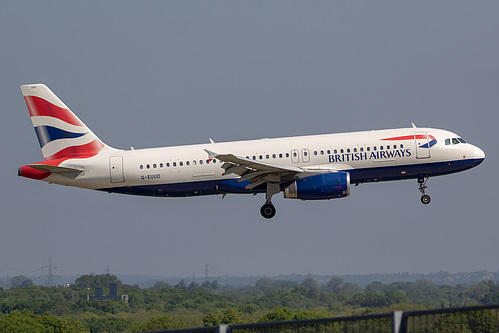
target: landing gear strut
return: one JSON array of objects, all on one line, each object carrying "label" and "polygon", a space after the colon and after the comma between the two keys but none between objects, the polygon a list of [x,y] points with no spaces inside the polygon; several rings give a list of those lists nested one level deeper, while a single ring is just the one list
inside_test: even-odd
[{"label": "landing gear strut", "polygon": [[424,176],[419,176],[418,178],[419,190],[421,193],[421,202],[426,205],[430,203],[431,199],[429,195],[425,194],[425,189],[429,187],[425,185],[428,180],[428,177],[425,178]]},{"label": "landing gear strut", "polygon": [[275,216],[276,212],[276,207],[272,204],[271,199],[273,195],[280,192],[280,185],[279,183],[275,183],[267,182],[266,197],[266,203],[262,206],[260,210],[261,214],[264,218],[269,219]]}]

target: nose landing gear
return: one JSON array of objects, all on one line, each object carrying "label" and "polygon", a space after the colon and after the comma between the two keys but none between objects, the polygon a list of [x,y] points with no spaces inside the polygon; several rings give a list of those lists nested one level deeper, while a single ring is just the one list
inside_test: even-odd
[{"label": "nose landing gear", "polygon": [[429,187],[425,185],[428,180],[428,177],[420,176],[418,178],[419,190],[421,193],[421,202],[426,205],[430,203],[431,199],[429,195],[425,194],[425,189]]}]

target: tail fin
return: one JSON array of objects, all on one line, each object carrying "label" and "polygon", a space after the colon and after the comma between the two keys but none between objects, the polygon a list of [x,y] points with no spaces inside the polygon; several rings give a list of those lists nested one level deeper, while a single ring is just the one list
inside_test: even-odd
[{"label": "tail fin", "polygon": [[102,151],[115,150],[104,144],[62,101],[46,86],[42,84],[33,84],[31,85],[22,85],[21,89],[25,99],[35,131],[37,135],[43,155],[46,160],[73,158],[84,158],[96,155]]}]

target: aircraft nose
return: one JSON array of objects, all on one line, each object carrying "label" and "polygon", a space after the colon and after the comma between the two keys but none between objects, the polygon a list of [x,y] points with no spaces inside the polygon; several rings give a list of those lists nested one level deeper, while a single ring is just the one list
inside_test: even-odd
[{"label": "aircraft nose", "polygon": [[473,150],[474,153],[474,157],[475,159],[479,159],[483,160],[485,158],[485,154],[484,151],[479,148],[475,146]]}]

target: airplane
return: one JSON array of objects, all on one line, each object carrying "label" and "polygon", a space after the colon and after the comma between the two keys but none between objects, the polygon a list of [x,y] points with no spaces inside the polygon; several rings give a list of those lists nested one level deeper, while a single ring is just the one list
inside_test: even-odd
[{"label": "airplane", "polygon": [[45,84],[27,84],[21,88],[45,161],[24,165],[17,170],[19,176],[63,185],[123,194],[168,197],[183,197],[207,195],[248,194],[265,193],[265,203],[259,211],[266,220],[275,216],[276,209],[271,200],[274,195],[283,192],[284,198],[307,200],[327,200],[349,196],[351,184],[411,179],[417,179],[422,204],[430,204],[430,197],[426,193],[428,178],[463,171],[479,165],[485,159],[485,153],[478,147],[468,143],[460,135],[441,129],[413,127],[332,134],[315,135],[215,143],[210,137],[210,143],[156,148],[123,150],[110,147],[102,142]]}]

